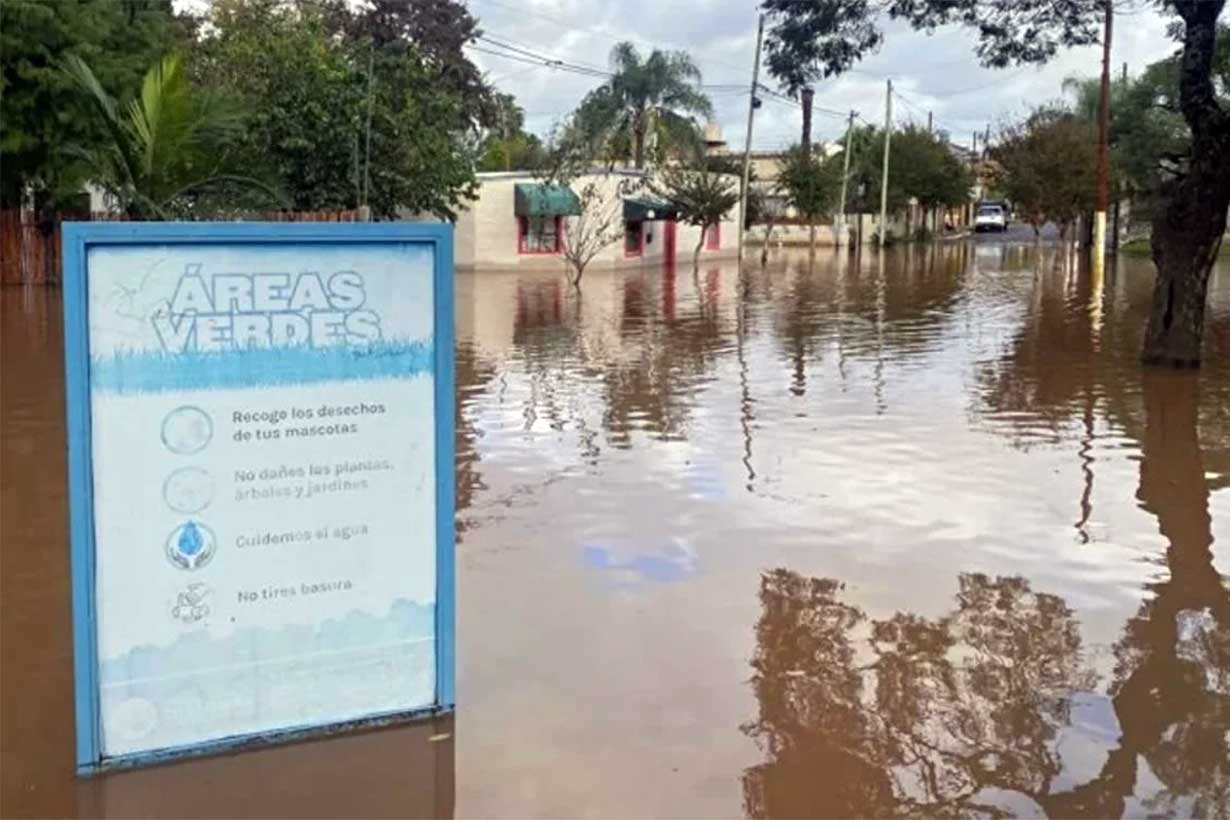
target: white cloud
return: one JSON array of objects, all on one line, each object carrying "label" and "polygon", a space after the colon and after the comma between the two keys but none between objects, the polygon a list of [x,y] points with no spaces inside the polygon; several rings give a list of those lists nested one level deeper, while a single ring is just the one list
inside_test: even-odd
[{"label": "white cloud", "polygon": [[[973,54],[971,32],[949,27],[927,36],[893,24],[881,52],[859,65],[857,71],[816,85],[816,106],[838,111],[857,110],[868,122],[884,121],[884,80],[889,77],[911,105],[895,104],[896,120],[924,121],[930,109],[938,125],[949,130],[954,140],[968,142],[972,133],[1021,112],[1030,105],[1061,97],[1062,80],[1069,75],[1096,75],[1100,70],[1100,47],[1069,50],[1046,66],[989,70],[979,66]],[[756,4],[747,0],[690,0],[686,3],[639,0],[611,3],[594,0],[470,0],[470,8],[488,35],[575,63],[605,67],[610,49],[618,40],[629,39],[646,51],[654,47],[687,50],[702,69],[705,83],[749,86],[756,25]],[[599,80],[520,63],[485,54],[472,55],[503,90],[514,94],[527,112],[527,127],[542,134],[566,115]],[[1138,12],[1117,16],[1113,58],[1117,71],[1126,61],[1133,73],[1174,51],[1175,44],[1164,36],[1167,20],[1147,5]],[[758,149],[783,147],[797,140],[802,120],[797,106],[769,98],[757,114],[753,146]],[[716,117],[731,147],[742,147],[746,127],[747,93],[742,89],[712,89]],[[818,113],[813,127],[818,138],[835,138],[845,129],[842,117]],[[762,71],[762,82],[773,83]]]}]

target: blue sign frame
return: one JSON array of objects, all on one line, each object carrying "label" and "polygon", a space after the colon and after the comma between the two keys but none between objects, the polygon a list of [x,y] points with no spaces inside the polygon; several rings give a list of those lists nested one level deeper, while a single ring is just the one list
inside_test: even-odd
[{"label": "blue sign frame", "polygon": [[[63,224],[63,298],[65,342],[71,577],[73,624],[76,731],[76,770],[85,776],[106,769],[150,764],[177,758],[293,740],[355,728],[392,724],[450,711],[455,707],[454,421],[454,348],[453,225],[436,223],[213,223],[69,222]],[[429,244],[434,257],[434,398],[436,524],[435,703],[421,710],[371,716],[342,724],[288,728],[270,732],[222,738],[191,747],[114,757],[102,757],[96,619],[95,554],[91,417],[88,250],[100,246],[283,244],[299,246],[353,244]]]}]

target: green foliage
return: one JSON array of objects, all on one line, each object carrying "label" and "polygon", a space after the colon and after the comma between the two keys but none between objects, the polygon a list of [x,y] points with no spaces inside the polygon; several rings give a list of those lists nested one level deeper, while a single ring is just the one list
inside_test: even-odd
[{"label": "green foliage", "polygon": [[491,126],[483,136],[480,149],[479,171],[504,171],[537,169],[543,162],[543,144],[537,136],[524,131],[524,113],[511,94],[496,93],[494,97],[494,113]]},{"label": "green foliage", "polygon": [[1029,223],[1037,227],[1048,221],[1066,224],[1093,208],[1096,162],[1093,124],[1060,107],[1039,107],[1025,120],[1002,130],[997,144],[991,150],[991,157],[999,167],[998,182],[1018,212]]},{"label": "green foliage", "polygon": [[363,23],[363,9],[353,10],[348,5],[278,0],[215,0],[207,18],[211,34],[197,42],[192,63],[196,78],[208,87],[235,93],[251,114],[236,149],[246,166],[280,180],[293,208],[303,210],[354,208],[366,199],[377,217],[394,217],[401,208],[448,218],[474,193],[474,149],[466,134],[469,123],[466,102],[438,81],[440,68],[424,59],[413,43],[397,38],[377,40]]},{"label": "green foliage", "polygon": [[739,203],[738,185],[730,176],[712,170],[702,164],[695,167],[672,165],[662,169],[657,180],[649,186],[654,193],[672,202],[678,210],[678,218],[685,223],[705,228],[720,223],[727,213]]},{"label": "green foliage", "polygon": [[[911,197],[924,207],[955,206],[968,202],[974,180],[971,170],[956,156],[943,138],[915,125],[909,125],[893,132],[890,148],[890,165],[887,202],[890,212],[906,207]],[[870,214],[879,211],[883,167],[884,131],[873,126],[866,126],[853,131],[850,182],[850,211]]]},{"label": "green foliage", "polygon": [[492,127],[500,114],[500,96],[483,79],[480,71],[462,49],[476,41],[479,34],[478,24],[463,3],[456,0],[367,0],[353,8],[336,0],[314,0],[326,5],[347,39],[355,43],[371,43],[378,51],[394,53],[412,47],[424,64],[430,84],[458,99],[459,125],[469,128]]},{"label": "green foliage", "polygon": [[199,42],[190,62],[195,76],[203,85],[236,93],[250,114],[237,150],[247,167],[258,168],[283,181],[292,208],[299,210],[324,210],[356,207],[361,195],[362,130],[365,123],[365,78],[353,50],[331,40],[324,14],[312,6],[297,7],[274,1],[221,0],[210,8],[208,20],[213,33]]},{"label": "green foliage", "polygon": [[720,223],[728,212],[739,204],[740,197],[738,185],[734,178],[710,167],[702,160],[689,165],[672,164],[662,168],[657,179],[650,184],[650,189],[657,195],[673,203],[677,209],[679,220],[701,228],[701,236],[694,255],[694,264],[698,260],[706,232],[709,228]]},{"label": "green foliage", "polygon": [[920,205],[928,209],[940,206],[955,206],[968,202],[974,181],[971,171],[954,154],[944,139],[917,125],[908,125],[893,134],[890,149],[890,183],[898,193],[897,198],[916,199]]},{"label": "green foliage", "polygon": [[787,151],[778,174],[777,187],[785,197],[788,205],[793,208],[804,218],[811,222],[830,214],[839,206],[838,199],[840,193],[842,168],[841,163],[823,159],[814,153],[805,151],[799,144]]},{"label": "green foliage", "polygon": [[69,148],[83,160],[87,176],[113,198],[121,211],[132,217],[162,219],[200,215],[218,209],[217,197],[233,193],[254,192],[268,204],[277,204],[278,198],[269,187],[252,178],[229,172],[225,147],[241,129],[241,113],[221,97],[199,92],[189,85],[178,55],[168,56],[146,73],[139,98],[120,104],[105,91],[88,65],[74,54],[66,58],[65,71],[89,97],[95,107],[94,118],[106,129],[110,140],[103,146]]},{"label": "green foliage", "polygon": [[768,72],[783,85],[791,96],[797,95],[805,87],[816,80],[847,70],[864,53],[878,47],[883,37],[874,20],[874,10],[867,0],[813,0],[807,3],[796,0],[763,0],[761,5],[770,23],[765,43]]},{"label": "green foliage", "polygon": [[[1117,78],[1111,84],[1111,156],[1114,179],[1122,194],[1141,195],[1147,200],[1160,191],[1165,182],[1185,172],[1191,148],[1191,132],[1180,108],[1180,57],[1174,55],[1149,65],[1138,77],[1127,79]],[[1230,26],[1222,24],[1218,29],[1212,65],[1214,88],[1223,107],[1230,106]],[[1073,112],[1084,120],[1096,121],[1100,99],[1100,78],[1072,78],[1065,81],[1065,89],[1073,95]]]},{"label": "green foliage", "polygon": [[1052,58],[1060,48],[1097,42],[1105,0],[763,0],[761,5],[772,24],[766,41],[769,71],[793,93],[813,79],[844,73],[865,57],[876,52],[884,40],[885,20],[903,22],[915,29],[932,31],[941,26],[958,25],[977,32],[976,54],[984,65],[1000,67],[1015,63],[1040,63]]},{"label": "green foliage", "polygon": [[75,92],[74,81],[60,69],[66,57],[77,56],[90,64],[101,85],[122,98],[135,94],[147,69],[173,45],[177,28],[169,0],[95,0],[86,3],[67,0],[3,0],[0,4],[0,167],[0,207],[16,207],[28,189],[41,209],[54,209],[77,197],[83,186],[86,166],[65,151],[70,144],[89,150],[105,146],[110,138],[105,127],[93,114],[91,99]]},{"label": "green foliage", "polygon": [[700,143],[699,130],[693,116],[712,117],[712,103],[699,89],[701,73],[686,52],[664,52],[656,49],[645,59],[630,42],[615,45],[610,58],[614,76],[606,83],[586,96],[578,109],[573,125],[580,137],[599,149],[593,157],[611,160],[632,158],[637,168],[645,167],[645,145],[651,137],[660,160],[669,155],[686,155]]},{"label": "green foliage", "polygon": [[541,140],[535,135],[522,132],[507,138],[489,138],[483,144],[478,170],[486,172],[497,171],[531,170],[541,165],[543,149]]}]

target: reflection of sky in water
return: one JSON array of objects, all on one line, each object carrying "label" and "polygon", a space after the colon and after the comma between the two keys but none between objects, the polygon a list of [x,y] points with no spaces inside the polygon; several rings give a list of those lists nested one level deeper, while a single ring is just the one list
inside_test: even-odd
[{"label": "reflection of sky in water", "polygon": [[685,580],[697,572],[696,553],[682,541],[676,541],[654,550],[636,551],[634,546],[586,545],[582,547],[582,560],[586,568],[611,572],[611,581],[617,584],[629,585],[647,581],[665,583],[671,583]]},{"label": "reflection of sky in water", "polygon": [[705,456],[689,464],[686,470],[689,494],[693,498],[703,500],[722,500],[726,494],[720,466],[717,460],[711,456]]},{"label": "reflection of sky in water", "polygon": [[1117,746],[1122,733],[1114,709],[1113,701],[1108,696],[1095,692],[1076,691],[1071,696],[1069,724],[1059,729],[1055,746],[1063,765],[1052,783],[1052,792],[1060,792],[1074,789],[1097,778],[1105,765],[1109,751]]}]

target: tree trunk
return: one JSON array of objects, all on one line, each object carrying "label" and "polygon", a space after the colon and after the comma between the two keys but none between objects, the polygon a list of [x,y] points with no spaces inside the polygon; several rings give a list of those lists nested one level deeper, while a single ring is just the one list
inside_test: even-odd
[{"label": "tree trunk", "polygon": [[1193,166],[1193,173],[1177,187],[1167,207],[1154,217],[1152,235],[1152,254],[1157,270],[1151,311],[1147,327],[1142,357],[1145,363],[1182,367],[1198,367],[1200,363],[1208,278],[1220,246],[1226,222],[1226,210],[1230,202],[1230,186],[1207,184],[1216,180],[1198,180]]},{"label": "tree trunk", "polygon": [[694,251],[693,263],[694,273],[698,271],[699,267],[699,255],[703,247],[707,230],[707,226],[701,225],[701,231],[700,238]]},{"label": "tree trunk", "polygon": [[1142,358],[1145,363],[1182,367],[1199,367],[1208,279],[1225,231],[1230,197],[1230,166],[1224,158],[1230,153],[1230,115],[1218,105],[1212,74],[1217,19],[1227,0],[1174,0],[1175,11],[1184,19],[1183,49],[1180,66],[1180,107],[1192,133],[1191,159],[1187,174],[1164,191],[1164,207],[1153,217],[1152,254],[1157,270],[1151,311],[1146,331]]},{"label": "tree trunk", "polygon": [[811,149],[812,118],[814,91],[811,87],[802,89],[801,93],[802,115],[802,132],[801,145],[805,157],[810,157]]},{"label": "tree trunk", "polygon": [[634,164],[636,169],[643,169],[644,165],[644,150],[645,128],[643,124],[638,123],[634,128]]}]

